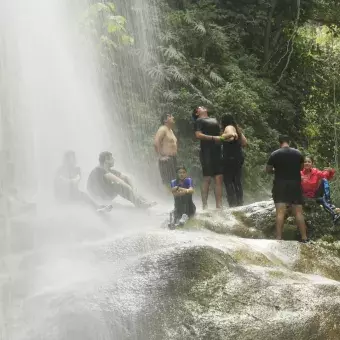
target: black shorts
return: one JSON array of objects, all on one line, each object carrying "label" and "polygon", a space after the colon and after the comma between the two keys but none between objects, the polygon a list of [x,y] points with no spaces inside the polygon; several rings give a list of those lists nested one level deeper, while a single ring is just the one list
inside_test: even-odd
[{"label": "black shorts", "polygon": [[159,169],[163,184],[169,184],[172,180],[176,179],[176,173],[177,161],[176,156],[169,156],[167,159],[163,160],[159,159]]},{"label": "black shorts", "polygon": [[203,176],[206,177],[212,177],[223,174],[223,169],[221,153],[221,146],[217,146],[213,145],[215,146],[209,148],[201,149],[200,154],[200,160],[202,168]]},{"label": "black shorts", "polygon": [[296,205],[303,205],[304,199],[303,201],[303,196],[302,189],[300,181],[288,180],[284,180],[280,181],[274,181],[272,192],[272,196],[275,203],[282,203]]}]

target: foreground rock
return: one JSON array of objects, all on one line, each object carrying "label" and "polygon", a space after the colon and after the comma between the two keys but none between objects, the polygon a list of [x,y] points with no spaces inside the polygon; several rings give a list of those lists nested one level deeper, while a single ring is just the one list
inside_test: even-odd
[{"label": "foreground rock", "polygon": [[[275,238],[275,209],[273,201],[264,201],[233,209],[228,209],[219,213],[207,212],[201,214],[196,218],[199,224],[215,232],[223,234],[232,234],[243,237],[272,239]],[[310,238],[314,240],[321,239],[328,241],[333,241],[340,240],[340,223],[336,226],[333,225],[330,215],[325,212],[319,205],[312,201],[309,201],[304,210]],[[285,240],[298,240],[300,236],[298,231],[291,211],[288,211],[287,218],[285,222],[283,236]]]},{"label": "foreground rock", "polygon": [[[125,225],[119,229],[91,227],[92,222],[89,216],[85,219],[74,215],[67,215],[68,224],[53,234],[53,244],[48,232],[49,226],[45,225],[46,232],[35,234],[35,247],[24,253],[15,253],[1,258],[0,284],[2,289],[0,323],[5,338],[32,340],[40,339],[69,340],[113,339],[122,340],[275,340],[338,340],[340,336],[339,318],[340,312],[340,258],[331,250],[325,249],[323,244],[306,245],[293,242],[242,238],[231,235],[221,235],[200,227],[206,222],[201,215],[190,230],[174,230],[147,228],[143,215],[136,216],[144,231],[136,231]],[[252,233],[265,233],[259,228],[251,228],[240,223],[237,230],[237,218],[229,219],[229,233],[245,231]],[[208,219],[215,222],[221,233],[223,215],[213,215]],[[32,225],[27,231],[38,230]],[[54,218],[53,231],[58,224]],[[130,211],[130,220],[136,221]],[[248,211],[256,211],[253,206]],[[258,210],[265,209],[259,205]]]}]

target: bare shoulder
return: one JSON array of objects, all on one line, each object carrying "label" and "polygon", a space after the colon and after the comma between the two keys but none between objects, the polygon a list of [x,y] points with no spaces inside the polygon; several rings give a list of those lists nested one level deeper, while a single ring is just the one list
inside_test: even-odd
[{"label": "bare shoulder", "polygon": [[230,125],[229,125],[225,127],[225,132],[236,132],[236,130],[234,126]]},{"label": "bare shoulder", "polygon": [[161,126],[160,126],[157,132],[159,134],[168,132],[167,131],[167,127],[163,125]]}]

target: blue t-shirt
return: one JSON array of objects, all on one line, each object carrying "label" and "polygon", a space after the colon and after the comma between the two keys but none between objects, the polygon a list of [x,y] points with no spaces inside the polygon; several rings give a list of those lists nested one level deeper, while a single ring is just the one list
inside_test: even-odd
[{"label": "blue t-shirt", "polygon": [[171,181],[171,188],[173,188],[177,186],[182,188],[189,189],[191,187],[193,187],[193,182],[191,178],[189,177],[185,178],[182,183],[180,181],[176,179]]}]

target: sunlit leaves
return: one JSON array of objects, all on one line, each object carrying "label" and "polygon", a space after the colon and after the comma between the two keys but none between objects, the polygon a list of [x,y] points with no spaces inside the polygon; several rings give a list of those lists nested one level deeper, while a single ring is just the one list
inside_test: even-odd
[{"label": "sunlit leaves", "polygon": [[99,2],[90,6],[86,12],[84,13],[82,23],[86,30],[85,34],[91,34],[94,39],[105,52],[101,54],[106,57],[121,46],[128,45],[132,45],[134,42],[133,38],[126,32],[126,19],[122,16],[115,14],[115,7],[113,3],[109,2],[105,3]]}]

